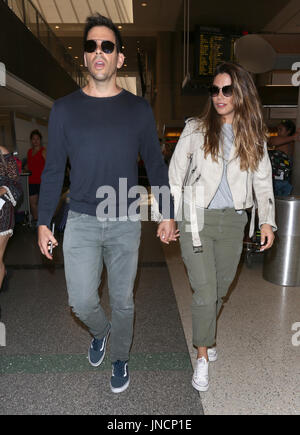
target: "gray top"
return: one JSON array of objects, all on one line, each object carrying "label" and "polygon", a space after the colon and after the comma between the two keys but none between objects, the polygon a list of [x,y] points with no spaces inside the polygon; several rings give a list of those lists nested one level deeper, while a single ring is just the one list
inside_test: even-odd
[{"label": "gray top", "polygon": [[223,155],[223,164],[224,162],[222,178],[220,184],[216,193],[208,207],[210,209],[215,209],[234,208],[233,198],[228,184],[227,177],[227,165],[232,146],[234,142],[234,138],[233,129],[231,124],[223,124],[221,136],[221,148]]}]

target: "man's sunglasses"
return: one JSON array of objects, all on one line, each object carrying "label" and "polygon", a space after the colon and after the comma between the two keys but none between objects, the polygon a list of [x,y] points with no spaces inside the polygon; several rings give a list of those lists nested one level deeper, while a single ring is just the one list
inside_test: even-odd
[{"label": "man's sunglasses", "polygon": [[221,88],[220,88],[217,86],[214,85],[210,87],[209,90],[211,96],[214,97],[218,96],[220,91],[222,91],[223,96],[227,97],[231,97],[233,93],[233,89],[232,85],[228,85]]},{"label": "man's sunglasses", "polygon": [[[104,53],[109,54],[113,53],[114,49],[115,49],[115,45],[113,42],[106,40],[105,40],[101,42],[101,49]],[[84,44],[84,51],[88,53],[92,53],[96,51],[97,49],[97,42],[94,40],[86,40]]]}]

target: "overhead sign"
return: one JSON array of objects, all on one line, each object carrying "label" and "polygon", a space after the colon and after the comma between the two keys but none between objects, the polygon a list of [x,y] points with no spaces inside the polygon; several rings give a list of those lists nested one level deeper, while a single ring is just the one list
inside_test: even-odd
[{"label": "overhead sign", "polygon": [[218,32],[202,32],[198,27],[196,34],[196,51],[195,55],[196,59],[196,76],[201,77],[209,77],[213,76],[216,67],[220,62],[227,61],[234,61],[234,44],[236,40],[240,38],[240,35],[227,34]]}]

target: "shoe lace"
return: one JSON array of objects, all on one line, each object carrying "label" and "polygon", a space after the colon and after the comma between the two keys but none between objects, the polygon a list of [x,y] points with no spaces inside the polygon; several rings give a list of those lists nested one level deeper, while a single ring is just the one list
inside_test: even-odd
[{"label": "shoe lace", "polygon": [[103,341],[102,339],[98,339],[94,338],[92,343],[92,347],[94,351],[99,351],[99,349],[100,349],[102,345],[102,341]]},{"label": "shoe lace", "polygon": [[198,360],[195,368],[196,376],[197,377],[201,375],[203,376],[204,375],[203,370],[205,363],[203,360]]},{"label": "shoe lace", "polygon": [[120,377],[126,377],[127,372],[125,366],[126,368],[126,362],[124,361],[117,360],[113,365],[113,376]]}]

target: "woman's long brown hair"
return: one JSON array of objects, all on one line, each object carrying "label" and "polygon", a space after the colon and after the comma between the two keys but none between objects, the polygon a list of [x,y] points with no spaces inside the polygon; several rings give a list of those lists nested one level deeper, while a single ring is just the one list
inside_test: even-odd
[{"label": "woman's long brown hair", "polygon": [[[264,153],[264,144],[267,140],[267,130],[263,118],[262,109],[257,91],[251,75],[243,68],[240,65],[228,62],[224,62],[217,66],[214,76],[214,78],[219,74],[228,74],[231,78],[233,90],[234,117],[233,122],[233,130],[235,139],[236,157],[239,157],[241,170],[248,170],[255,171]],[[223,123],[222,117],[217,112],[210,97],[204,112],[200,119],[202,127],[205,133],[204,148],[205,157],[210,153],[214,162],[218,159],[222,125]]]},{"label": "woman's long brown hair", "polygon": [[0,159],[2,163],[6,166],[6,164],[1,148],[0,150]]}]

